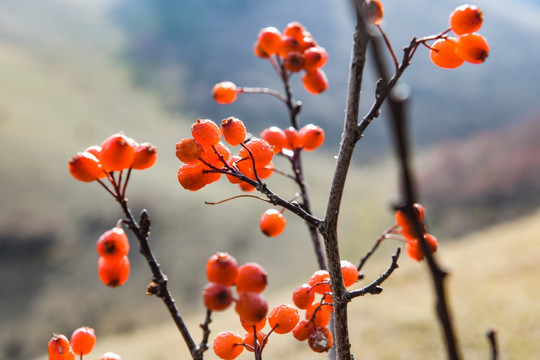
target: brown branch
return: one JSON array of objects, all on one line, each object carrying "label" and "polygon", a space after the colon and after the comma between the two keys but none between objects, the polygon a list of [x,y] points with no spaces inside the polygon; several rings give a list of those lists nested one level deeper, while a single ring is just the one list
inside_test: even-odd
[{"label": "brown branch", "polygon": [[364,256],[360,261],[358,266],[357,267],[358,271],[361,271],[363,267],[367,261],[375,252],[381,244],[383,240],[387,238],[388,234],[392,233],[399,225],[395,224],[383,232],[379,238],[377,239],[372,247]]},{"label": "brown branch", "polygon": [[499,354],[497,337],[497,333],[495,329],[490,329],[487,333],[486,335],[488,339],[490,345],[491,353],[491,360],[498,360],[499,358]]},{"label": "brown branch", "polygon": [[400,256],[401,248],[397,248],[396,252],[392,257],[392,261],[388,269],[369,285],[361,289],[350,291],[350,299],[369,294],[375,295],[381,293],[383,289],[380,286],[399,266],[397,262]]}]

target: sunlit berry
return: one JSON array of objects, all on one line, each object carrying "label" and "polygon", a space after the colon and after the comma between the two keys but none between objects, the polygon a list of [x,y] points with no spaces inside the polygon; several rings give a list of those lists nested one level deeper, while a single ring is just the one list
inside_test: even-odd
[{"label": "sunlit berry", "polygon": [[229,254],[225,252],[218,252],[209,258],[206,264],[206,271],[207,277],[210,282],[218,283],[226,286],[230,286],[234,284],[238,275],[238,267],[237,262],[235,258]]},{"label": "sunlit berry", "polygon": [[319,302],[315,302],[309,306],[306,310],[305,317],[308,320],[312,320],[315,327],[319,327],[326,326],[330,323],[331,315],[333,309],[331,305],[324,304],[324,305],[320,304]]},{"label": "sunlit berry", "polygon": [[312,124],[308,124],[303,127],[298,131],[299,145],[302,148],[307,151],[311,151],[319,147],[323,144],[325,136],[324,130],[320,127]]},{"label": "sunlit berry", "polygon": [[449,20],[450,26],[453,32],[457,35],[462,35],[475,32],[481,28],[483,21],[483,12],[476,6],[467,4],[457,7],[450,15]]},{"label": "sunlit berry", "polygon": [[176,155],[179,160],[185,163],[192,164],[198,162],[202,156],[204,152],[204,148],[193,138],[185,138],[176,144]]},{"label": "sunlit berry", "polygon": [[260,135],[262,139],[266,140],[273,147],[273,151],[275,155],[281,152],[287,141],[287,138],[284,131],[276,126],[272,126],[263,130]]},{"label": "sunlit berry", "polygon": [[183,164],[179,169],[177,176],[178,180],[182,187],[188,190],[192,191],[196,191],[202,188],[207,185],[203,171],[204,165],[200,162],[193,164]]},{"label": "sunlit berry", "polygon": [[263,167],[259,167],[256,169],[257,173],[257,176],[261,179],[266,179],[270,177],[273,173],[275,168],[273,162],[270,162],[269,164]]},{"label": "sunlit berry", "polygon": [[84,326],[75,330],[71,336],[70,342],[74,353],[77,355],[81,356],[89,354],[93,349],[96,343],[96,336],[93,328]]},{"label": "sunlit berry", "polygon": [[309,71],[314,70],[321,67],[325,65],[328,59],[328,55],[327,51],[323,48],[319,46],[314,46],[305,50],[303,54],[305,59],[304,64],[304,68]]},{"label": "sunlit berry", "polygon": [[156,147],[149,143],[145,142],[146,143],[142,143],[135,147],[135,152],[134,159],[132,165],[133,169],[141,170],[149,168],[154,165],[157,159],[157,151]]},{"label": "sunlit berry", "polygon": [[72,349],[69,341],[65,335],[55,334],[50,340],[48,344],[48,350],[49,360],[75,360],[75,355]]},{"label": "sunlit berry", "polygon": [[[406,245],[405,249],[407,254],[410,258],[414,260],[419,261],[423,260],[424,256],[419,241],[416,239],[408,239]],[[426,240],[430,253],[434,253],[437,249],[437,240],[433,235],[429,234],[425,234],[424,239]]]},{"label": "sunlit berry", "polygon": [[77,180],[84,182],[91,182],[103,177],[105,173],[98,158],[89,152],[81,152],[83,153],[78,153],[69,160],[68,167],[71,175]]},{"label": "sunlit berry", "polygon": [[489,54],[489,46],[486,39],[482,35],[475,33],[471,33],[459,37],[457,42],[456,51],[457,56],[466,61],[472,63],[478,64],[483,63]]},{"label": "sunlit berry", "polygon": [[286,220],[282,213],[275,209],[267,209],[263,214],[260,219],[260,228],[263,233],[264,234],[269,237],[275,237],[281,234],[284,230],[286,226]]},{"label": "sunlit berry", "polygon": [[295,305],[296,306],[301,309],[305,309],[313,303],[315,295],[315,291],[312,290],[311,286],[307,284],[303,284],[294,290],[292,297],[292,299]]},{"label": "sunlit berry", "polygon": [[300,52],[296,51],[292,51],[287,54],[287,56],[284,61],[284,68],[292,72],[298,72],[304,69],[304,55]]},{"label": "sunlit berry", "polygon": [[295,149],[299,148],[300,144],[300,138],[299,138],[297,130],[293,127],[289,127],[283,130],[286,137],[286,142],[284,147],[291,150],[295,150]]},{"label": "sunlit berry", "polygon": [[[102,146],[97,145],[93,145],[88,147],[83,151],[90,153],[95,156],[98,160],[100,159],[101,147]],[[105,178],[107,175],[107,171],[100,162],[101,166],[101,170],[98,175],[98,179]]]},{"label": "sunlit berry", "polygon": [[232,293],[230,287],[221,284],[215,283],[210,283],[205,286],[202,293],[202,297],[204,305],[208,310],[217,311],[221,311],[226,309],[230,306],[233,301]]},{"label": "sunlit berry", "polygon": [[262,29],[261,29],[258,35],[258,43],[261,49],[265,53],[269,55],[273,55],[277,53],[280,48],[281,42],[281,37],[282,35],[280,31],[274,27],[267,27]]},{"label": "sunlit berry", "polygon": [[101,146],[100,160],[104,168],[105,168],[109,171],[118,171],[129,168],[131,167],[135,156],[135,150],[137,143],[132,139],[120,133],[111,136],[104,141]]},{"label": "sunlit berry", "polygon": [[251,262],[243,265],[238,268],[238,272],[236,280],[236,288],[237,292],[250,292],[261,293],[266,287],[268,282],[267,278],[267,274],[263,267],[256,263]]},{"label": "sunlit berry", "polygon": [[235,310],[240,318],[250,322],[257,323],[261,321],[266,315],[268,311],[268,306],[266,301],[259,293],[251,292],[240,292],[235,306]]},{"label": "sunlit berry", "polygon": [[115,353],[111,352],[108,352],[100,356],[98,360],[122,360],[121,356]]},{"label": "sunlit berry", "polygon": [[245,192],[250,192],[255,190],[256,188],[252,185],[244,181],[242,181],[238,184],[240,188],[240,189]]},{"label": "sunlit berry", "polygon": [[322,69],[318,68],[310,71],[306,71],[302,78],[302,82],[305,89],[309,92],[313,94],[319,94],[325,91],[328,87],[328,81],[325,73]]},{"label": "sunlit berry", "polygon": [[96,245],[97,252],[100,256],[107,257],[118,257],[120,258],[128,254],[129,250],[129,241],[127,236],[124,230],[121,227],[117,226],[102,234],[99,238]]},{"label": "sunlit berry", "polygon": [[303,34],[305,30],[304,26],[301,23],[294,21],[287,24],[283,31],[283,35],[288,36],[295,38],[298,42],[303,36]]},{"label": "sunlit berry", "polygon": [[238,93],[238,90],[235,84],[229,81],[226,81],[215,84],[212,90],[213,97],[216,102],[223,105],[232,103],[236,101]]},{"label": "sunlit berry", "polygon": [[280,47],[279,48],[278,53],[281,58],[285,59],[290,52],[301,52],[300,45],[299,41],[291,36],[287,36],[283,35],[281,39]]},{"label": "sunlit berry", "polygon": [[249,332],[253,332],[253,327],[255,327],[256,331],[259,331],[263,329],[266,324],[267,320],[266,316],[260,321],[255,323],[253,322],[247,321],[244,319],[240,319],[241,324],[244,329]]},{"label": "sunlit berry", "polygon": [[314,289],[312,290],[319,294],[323,294],[331,291],[330,287],[329,282],[330,277],[328,271],[324,270],[317,270],[311,277],[309,281],[309,285]]},{"label": "sunlit berry", "polygon": [[271,56],[265,52],[261,47],[259,42],[258,41],[254,43],[253,51],[256,56],[260,58],[268,58]]},{"label": "sunlit berry", "polygon": [[205,149],[218,144],[221,138],[221,131],[219,127],[211,120],[207,119],[199,119],[192,125],[191,130],[193,138]]},{"label": "sunlit berry", "polygon": [[230,117],[222,120],[221,131],[225,139],[229,144],[233,146],[237,146],[245,140],[247,132],[245,125],[242,121],[234,117]]},{"label": "sunlit berry", "polygon": [[253,157],[256,167],[263,167],[267,165],[272,161],[274,153],[273,152],[273,148],[266,140],[254,138],[245,144],[239,152],[239,156],[243,158],[251,158],[251,154]]},{"label": "sunlit berry", "polygon": [[[404,237],[408,239],[413,239],[417,238],[417,234],[412,222],[409,219],[403,210],[398,210],[395,214],[395,219],[398,225],[401,226],[401,231]],[[424,207],[420,204],[416,203],[413,206],[414,213],[418,220],[422,228],[425,228],[424,223],[423,225],[422,221],[424,217],[425,211]]]},{"label": "sunlit berry", "polygon": [[[222,168],[229,159],[231,155],[231,153],[227,146],[224,143],[220,142],[219,143],[205,150],[202,156],[202,160],[206,163],[211,165],[217,168]],[[219,180],[219,175],[218,178]]]},{"label": "sunlit berry", "polygon": [[367,0],[365,4],[365,17],[368,24],[378,25],[382,22],[384,10],[383,6],[380,0]]},{"label": "sunlit berry", "polygon": [[268,339],[267,334],[261,331],[257,331],[257,345],[255,344],[255,340],[253,331],[247,331],[244,337],[244,343],[249,346],[246,346],[247,351],[254,352],[256,348],[258,348],[261,346],[265,339],[268,343],[267,337]]},{"label": "sunlit berry", "polygon": [[315,329],[315,327],[311,321],[306,319],[306,320],[299,321],[292,331],[293,336],[299,341],[303,341],[307,340],[309,336]]},{"label": "sunlit berry", "polygon": [[357,267],[350,262],[346,260],[341,260],[341,270],[345,287],[348,287],[352,285],[358,281],[359,272],[358,271]]},{"label": "sunlit berry", "polygon": [[442,68],[451,69],[456,68],[463,64],[464,60],[459,57],[456,53],[457,39],[449,37],[448,38],[442,39],[437,40],[431,47],[430,56],[431,61],[436,65]]},{"label": "sunlit berry", "polygon": [[241,354],[244,349],[243,342],[243,338],[239,334],[229,331],[224,331],[219,333],[214,340],[213,347],[214,352],[220,359],[227,360],[233,360]]},{"label": "sunlit berry", "polygon": [[313,38],[309,32],[305,31],[303,34],[303,36],[299,41],[300,47],[300,51],[304,53],[307,49],[318,46],[316,41]]},{"label": "sunlit berry", "polygon": [[112,287],[117,287],[123,285],[127,280],[129,276],[130,270],[130,265],[129,260],[127,256],[121,257],[100,257],[98,261],[98,275],[101,281],[106,285]]},{"label": "sunlit berry", "polygon": [[311,349],[315,352],[321,353],[329,351],[333,344],[333,338],[332,334],[327,327],[320,327],[322,328],[317,328],[309,335],[308,339],[308,343]]},{"label": "sunlit berry", "polygon": [[272,309],[268,315],[268,321],[271,327],[276,333],[280,334],[284,334],[290,332],[297,324],[299,320],[299,314],[297,309],[291,305],[287,304],[281,304],[276,306]]}]

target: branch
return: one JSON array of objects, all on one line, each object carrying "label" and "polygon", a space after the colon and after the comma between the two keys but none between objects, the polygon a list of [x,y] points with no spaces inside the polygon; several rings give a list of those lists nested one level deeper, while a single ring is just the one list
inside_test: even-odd
[{"label": "branch", "polygon": [[364,288],[352,291],[349,293],[351,299],[368,294],[377,295],[375,294],[379,294],[384,290],[380,286],[399,266],[397,262],[400,256],[401,248],[397,248],[396,253],[392,256],[392,260],[391,264],[387,270],[382,274],[374,281],[370,284]]},{"label": "branch", "polygon": [[497,334],[496,330],[492,329],[490,329],[486,334],[490,345],[491,353],[491,360],[498,360],[499,356],[498,346],[497,339]]}]

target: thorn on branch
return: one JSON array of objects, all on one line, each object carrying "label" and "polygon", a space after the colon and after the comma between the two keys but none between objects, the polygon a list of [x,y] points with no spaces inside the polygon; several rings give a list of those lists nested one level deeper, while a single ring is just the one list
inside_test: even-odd
[{"label": "thorn on branch", "polygon": [[144,237],[148,237],[150,233],[151,218],[146,209],[143,209],[141,213],[139,223],[140,221],[140,228],[141,232]]}]

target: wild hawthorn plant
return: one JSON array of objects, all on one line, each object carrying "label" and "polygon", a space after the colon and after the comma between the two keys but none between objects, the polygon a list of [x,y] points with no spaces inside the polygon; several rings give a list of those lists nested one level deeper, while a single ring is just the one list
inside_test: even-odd
[{"label": "wild hawthorn plant", "polygon": [[[241,87],[230,81],[219,82],[212,89],[214,101],[229,105],[245,94],[266,94],[278,98],[288,109],[290,126],[283,129],[270,125],[257,136],[250,135],[245,122],[232,116],[217,123],[209,119],[197,119],[191,127],[191,136],[176,143],[176,155],[181,163],[177,176],[181,187],[193,192],[219,180],[236,184],[245,194],[227,199],[246,197],[266,202],[272,206],[262,214],[259,225],[263,234],[272,238],[280,235],[291,217],[299,217],[306,223],[318,267],[309,279],[292,290],[290,302],[269,306],[263,294],[268,282],[266,270],[260,265],[252,262],[239,265],[231,254],[216,250],[206,261],[207,284],[202,291],[202,302],[207,310],[200,343],[196,342],[183,320],[149,244],[150,217],[145,209],[136,220],[128,206],[125,194],[132,171],[150,168],[157,159],[156,148],[148,143],[139,143],[122,133],[111,135],[100,145],[91,146],[72,157],[68,166],[72,177],[83,182],[98,182],[119,204],[124,215],[112,229],[106,230],[97,242],[98,276],[105,285],[114,287],[123,285],[129,277],[129,240],[123,228],[133,233],[153,275],[145,293],[159,297],[166,306],[185,342],[193,359],[202,359],[210,346],[221,359],[235,359],[245,350],[260,360],[272,334],[291,334],[297,341],[306,341],[309,348],[317,353],[329,352],[332,359],[352,360],[349,341],[347,304],[357,297],[382,293],[381,285],[397,268],[401,248],[397,249],[387,270],[364,287],[354,287],[363,278],[362,267],[383,241],[390,239],[404,242],[406,254],[415,261],[426,260],[433,281],[437,304],[438,321],[444,334],[448,359],[461,358],[446,298],[444,283],[445,274],[433,254],[437,248],[437,239],[427,232],[424,224],[425,208],[416,202],[414,177],[408,164],[410,155],[406,135],[406,98],[397,95],[396,85],[419,47],[427,47],[433,64],[450,70],[466,62],[478,64],[485,60],[489,52],[487,41],[477,33],[483,22],[482,11],[474,5],[463,5],[453,10],[449,19],[450,27],[435,35],[412,39],[399,60],[381,26],[383,7],[379,0],[354,1],[357,22],[353,45],[345,122],[325,217],[319,218],[313,213],[302,164],[302,153],[318,149],[324,142],[325,132],[319,125],[300,123],[300,102],[293,97],[289,80],[294,76],[301,76],[303,85],[310,94],[319,95],[328,88],[328,80],[323,69],[329,55],[302,24],[292,21],[281,31],[274,27],[266,27],[260,30],[254,45],[254,54],[270,63],[283,85],[283,92],[263,87]],[[403,191],[401,204],[395,206],[395,222],[386,229],[356,265],[340,258],[337,223],[345,181],[354,148],[368,126],[379,114],[383,103],[388,103]],[[74,332],[70,341],[62,334],[54,335],[49,344],[49,359],[60,360],[81,358],[93,349],[96,339],[93,328],[83,327]],[[372,51],[379,77],[375,92],[375,101],[367,114],[359,120],[360,93],[368,43],[372,43]],[[214,312],[224,311],[233,306],[246,334],[223,331],[214,336],[210,345],[210,323]],[[295,185],[293,197],[274,193],[266,181],[273,176],[289,177]],[[390,77],[382,59],[389,55],[395,65]],[[290,169],[276,169],[274,162],[275,157],[284,158]],[[121,359],[117,354],[105,353],[100,360]],[[494,334],[490,335],[493,353],[496,359]]]}]

